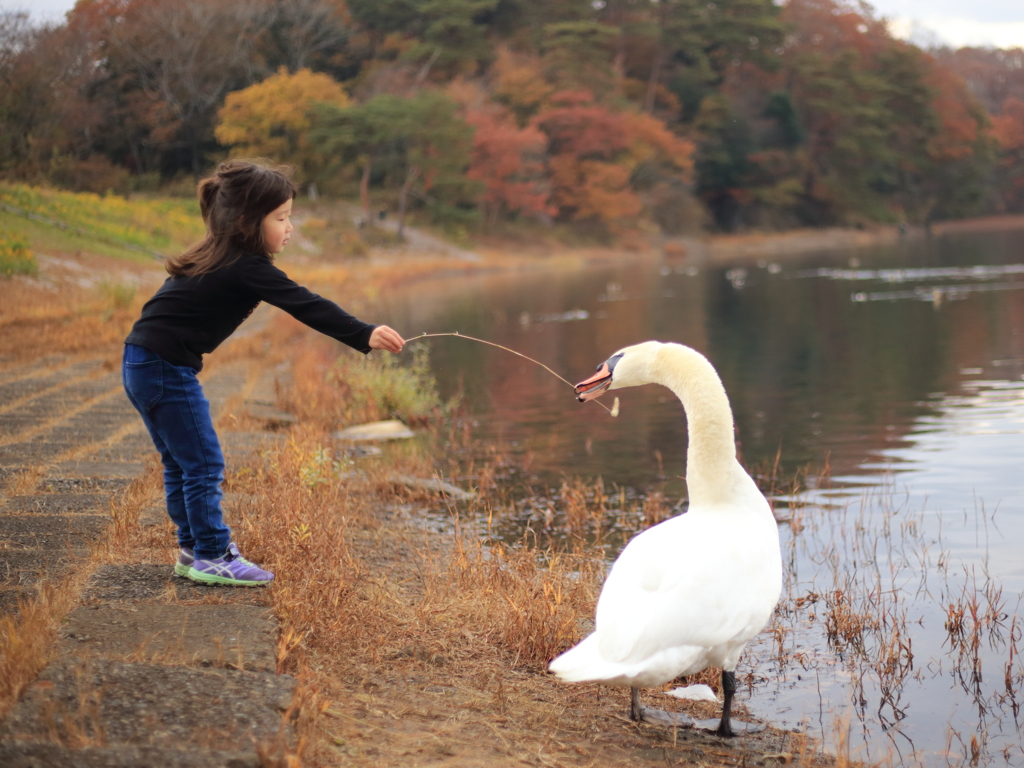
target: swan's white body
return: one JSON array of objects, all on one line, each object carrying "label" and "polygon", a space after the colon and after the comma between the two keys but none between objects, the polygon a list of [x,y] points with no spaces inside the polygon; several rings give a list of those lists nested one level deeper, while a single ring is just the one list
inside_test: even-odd
[{"label": "swan's white body", "polygon": [[637,688],[655,686],[714,665],[733,672],[744,647],[768,622],[781,593],[782,569],[777,525],[767,501],[736,459],[732,414],[721,381],[706,358],[683,345],[650,342],[627,348],[609,360],[610,389],[657,382],[671,388],[682,402],[689,422],[687,476],[690,504],[687,512],[644,531],[629,542],[612,567],[597,604],[595,632],[550,663],[550,670],[564,681],[590,681]]}]

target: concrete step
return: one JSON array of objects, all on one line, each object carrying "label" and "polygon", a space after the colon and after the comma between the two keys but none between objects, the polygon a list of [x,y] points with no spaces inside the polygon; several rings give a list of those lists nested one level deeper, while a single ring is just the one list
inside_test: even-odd
[{"label": "concrete step", "polygon": [[52,493],[50,494],[22,495],[9,497],[0,507],[0,516],[7,514],[56,514],[63,515],[96,514],[109,511],[109,494],[87,493],[82,494]]},{"label": "concrete step", "polygon": [[67,515],[15,514],[0,515],[0,550],[15,550],[29,548],[52,549],[83,548],[86,542],[95,539],[110,524],[110,517],[90,514]]},{"label": "concrete step", "polygon": [[29,441],[0,446],[0,466],[11,467],[33,468],[50,462],[76,446],[70,442],[44,442]]},{"label": "concrete step", "polygon": [[0,764],[6,768],[156,768],[260,768],[261,763],[256,751],[220,751],[198,750],[182,751],[155,747],[121,746],[71,748],[56,744],[35,742],[20,742],[0,745]]},{"label": "concrete step", "polygon": [[173,561],[165,564],[115,564],[102,566],[93,574],[85,588],[81,598],[83,605],[110,603],[132,603],[188,601],[208,600],[214,597],[233,605],[245,605],[266,606],[268,599],[264,588],[230,588],[205,586],[173,575]]},{"label": "concrete step", "polygon": [[276,648],[277,626],[268,610],[260,606],[242,605],[117,604],[81,606],[69,613],[59,632],[58,653],[81,658],[102,658],[240,669],[261,672],[274,672],[276,668]]},{"label": "concrete step", "polygon": [[68,569],[79,559],[87,555],[87,550],[83,548],[77,550],[71,549],[39,550],[26,549],[10,550],[0,550],[0,586],[17,587],[24,588],[36,585],[42,576],[50,578],[59,578],[67,573]]},{"label": "concrete step", "polygon": [[134,478],[124,477],[93,477],[86,475],[68,477],[62,476],[55,472],[50,472],[40,480],[36,490],[42,493],[104,493],[111,494],[124,489],[131,483]]},{"label": "concrete step", "polygon": [[192,749],[199,750],[274,741],[282,730],[289,731],[282,717],[292,700],[296,680],[288,676],[233,670],[213,670],[145,663],[64,659],[50,664],[23,695],[20,701],[0,725],[0,743],[47,741],[59,743],[96,743],[111,746],[151,746],[173,750]]},{"label": "concrete step", "polygon": [[130,481],[141,475],[144,469],[143,462],[111,461],[97,461],[85,458],[61,462],[50,468],[41,482],[44,484],[52,479],[73,479],[78,478],[94,480],[111,479]]}]

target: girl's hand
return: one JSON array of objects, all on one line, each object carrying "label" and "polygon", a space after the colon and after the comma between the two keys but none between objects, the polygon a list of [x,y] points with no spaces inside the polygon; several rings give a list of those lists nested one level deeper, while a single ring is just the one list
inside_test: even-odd
[{"label": "girl's hand", "polygon": [[404,339],[395,331],[389,327],[381,325],[375,328],[369,340],[369,346],[373,349],[383,349],[395,353],[402,351],[405,343]]}]

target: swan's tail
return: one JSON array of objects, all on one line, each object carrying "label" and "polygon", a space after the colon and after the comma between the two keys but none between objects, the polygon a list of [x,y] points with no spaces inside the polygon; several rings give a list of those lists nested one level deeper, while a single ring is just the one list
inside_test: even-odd
[{"label": "swan's tail", "polygon": [[549,670],[564,682],[577,682],[590,681],[620,684],[623,677],[624,670],[621,665],[609,662],[602,658],[599,651],[596,635],[592,634],[576,645],[549,663]]}]

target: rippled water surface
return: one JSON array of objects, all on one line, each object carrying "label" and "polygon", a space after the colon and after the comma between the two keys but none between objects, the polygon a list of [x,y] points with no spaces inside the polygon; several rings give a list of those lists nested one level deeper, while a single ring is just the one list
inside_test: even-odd
[{"label": "rippled water surface", "polygon": [[[1024,668],[1020,661],[1024,582],[1024,232],[913,240],[894,247],[710,267],[695,260],[639,260],[577,270],[447,279],[392,298],[389,320],[407,335],[454,330],[505,345],[546,363],[569,381],[581,380],[618,348],[650,338],[683,342],[704,352],[719,370],[734,408],[743,462],[764,473],[777,462],[780,479],[806,471],[813,486],[798,499],[775,498],[787,563],[786,594],[774,626],[752,643],[739,672],[752,674],[748,704],[760,716],[831,739],[842,730],[856,757],[922,765],[1024,765],[1018,714],[1024,695]],[[568,386],[542,369],[505,352],[456,338],[431,340],[432,365],[445,394],[463,390],[479,436],[517,453],[529,463],[524,485],[556,487],[563,476],[602,476],[609,485],[684,497],[686,424],[678,399],[656,386],[621,391],[621,417],[613,419],[595,404],[577,405]]]}]

